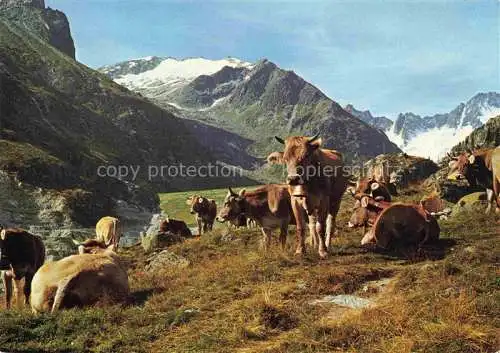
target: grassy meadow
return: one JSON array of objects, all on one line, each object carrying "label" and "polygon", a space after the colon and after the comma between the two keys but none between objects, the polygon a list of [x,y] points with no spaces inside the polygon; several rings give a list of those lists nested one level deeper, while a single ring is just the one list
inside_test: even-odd
[{"label": "grassy meadow", "polygon": [[[172,246],[168,250],[191,261],[187,268],[168,268],[152,273],[145,270],[146,256],[140,247],[119,250],[128,269],[131,291],[131,301],[125,306],[98,307],[34,316],[26,309],[0,312],[0,351],[13,352],[253,352],[332,352],[441,353],[494,352],[499,349],[500,305],[500,274],[498,268],[500,252],[498,219],[482,212],[465,212],[440,223],[442,240],[437,246],[423,249],[418,258],[410,260],[392,255],[368,251],[360,247],[361,232],[345,227],[354,201],[346,195],[338,220],[339,234],[334,240],[329,258],[322,261],[310,248],[304,259],[293,256],[294,236],[292,229],[285,252],[275,246],[266,254],[259,249],[260,233],[258,229],[231,230],[221,227],[206,235]],[[331,295],[352,294],[373,301],[369,307],[362,309],[350,309],[329,303],[312,305],[312,301]],[[187,220],[193,216],[186,212],[185,198],[191,193],[161,194],[162,208],[173,217]],[[423,195],[417,190],[412,190],[399,197],[405,200],[417,200]],[[226,190],[214,190],[209,192],[196,192],[215,198],[219,203]]]}]

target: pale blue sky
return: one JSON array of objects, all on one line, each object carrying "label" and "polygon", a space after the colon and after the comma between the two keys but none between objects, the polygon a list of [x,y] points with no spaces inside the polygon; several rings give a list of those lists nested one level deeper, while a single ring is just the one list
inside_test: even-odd
[{"label": "pale blue sky", "polygon": [[47,6],[62,10],[68,15],[76,44],[78,60],[94,68],[130,59],[152,55],[183,58],[200,56],[215,59],[231,56],[252,62],[265,57],[284,68],[293,70],[341,104],[352,103],[358,108],[369,109],[374,113],[394,118],[397,113],[410,111],[420,114],[430,114],[447,111],[481,91],[500,91],[499,75],[500,2],[495,0],[416,1],[312,1],[302,0],[278,1],[100,0],[46,0]]}]

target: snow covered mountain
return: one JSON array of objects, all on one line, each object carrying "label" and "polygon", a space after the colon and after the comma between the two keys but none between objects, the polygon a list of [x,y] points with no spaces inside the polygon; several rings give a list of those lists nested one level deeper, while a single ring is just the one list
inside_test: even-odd
[{"label": "snow covered mountain", "polygon": [[371,158],[381,153],[400,152],[399,148],[389,140],[383,132],[362,121],[343,109],[340,105],[328,97],[316,87],[302,78],[292,71],[282,69],[267,59],[262,59],[255,63],[250,63],[234,58],[211,60],[200,58],[179,59],[152,57],[148,57],[101,68],[100,71],[106,74],[118,83],[147,97],[160,106],[188,119],[193,119],[237,134],[254,142],[247,148],[252,155],[262,157],[277,148],[273,135],[291,135],[323,133],[325,146],[341,150],[347,158]]},{"label": "snow covered mountain", "polygon": [[348,105],[346,109],[359,118],[375,127],[383,129],[391,141],[395,143],[408,154],[431,158],[436,161],[443,157],[453,146],[462,141],[477,128],[483,125],[491,118],[500,115],[500,94],[495,92],[477,94],[465,103],[461,103],[454,109],[448,113],[422,117],[413,113],[400,113],[395,121],[388,123],[385,117],[373,117],[369,111],[362,112]]},{"label": "snow covered mountain", "polygon": [[[118,83],[149,98],[164,103],[168,103],[178,108],[191,108],[199,106],[210,106],[219,98],[217,94],[212,97],[204,97],[197,102],[191,102],[186,98],[187,92],[182,90],[191,83],[199,86],[204,84],[208,77],[224,69],[229,75],[229,81],[233,80],[234,73],[241,75],[251,70],[253,65],[235,58],[229,58],[218,60],[211,60],[203,58],[196,58],[178,59],[167,57],[159,57],[152,56],[144,58],[132,60],[98,69],[109,76]],[[212,86],[217,83],[210,82]]]}]

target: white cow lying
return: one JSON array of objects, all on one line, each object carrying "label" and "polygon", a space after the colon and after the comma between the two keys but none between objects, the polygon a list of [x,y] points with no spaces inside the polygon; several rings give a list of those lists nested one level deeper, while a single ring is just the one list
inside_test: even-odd
[{"label": "white cow lying", "polygon": [[63,308],[80,307],[92,305],[104,299],[107,302],[121,302],[127,299],[129,292],[128,276],[125,270],[121,267],[118,256],[109,248],[96,254],[82,254],[69,256],[58,261],[46,263],[36,273],[32,282],[31,301],[31,308],[34,313],[47,312],[53,312]]}]

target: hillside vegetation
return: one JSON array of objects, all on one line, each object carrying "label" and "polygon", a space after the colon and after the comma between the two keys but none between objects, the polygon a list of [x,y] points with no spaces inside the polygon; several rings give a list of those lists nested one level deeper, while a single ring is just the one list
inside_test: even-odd
[{"label": "hillside vegetation", "polygon": [[[353,201],[346,195],[339,217],[340,232],[333,242],[330,258],[321,261],[310,250],[304,260],[292,256],[294,233],[290,234],[286,252],[281,252],[276,245],[266,254],[259,250],[260,230],[228,230],[223,227],[205,236],[170,247],[170,251],[189,260],[190,265],[184,268],[168,267],[152,272],[145,270],[146,257],[139,247],[121,250],[120,254],[128,267],[133,297],[127,306],[98,307],[81,310],[67,310],[54,315],[33,316],[28,310],[0,311],[0,350],[16,352],[338,352],[436,353],[493,352],[497,349],[500,311],[500,293],[497,266],[499,260],[498,229],[494,216],[485,216],[482,211],[466,212],[440,223],[442,240],[437,247],[425,248],[418,259],[410,261],[394,255],[369,252],[359,246],[361,234],[345,227]],[[372,305],[363,309],[350,309],[329,303],[310,304],[326,295],[353,294],[372,301]],[[401,194],[399,200],[418,200],[422,194],[417,188]]]}]

